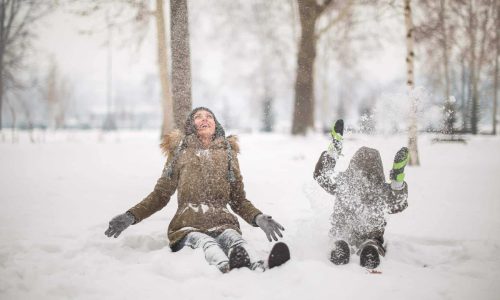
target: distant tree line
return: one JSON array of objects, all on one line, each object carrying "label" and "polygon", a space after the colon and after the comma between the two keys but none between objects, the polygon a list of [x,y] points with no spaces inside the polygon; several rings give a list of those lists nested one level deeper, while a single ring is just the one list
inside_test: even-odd
[{"label": "distant tree line", "polygon": [[[334,1],[330,0],[237,1],[221,0],[211,2],[226,20],[221,26],[237,24],[258,39],[260,50],[255,55],[259,67],[251,76],[251,84],[255,85],[256,106],[261,114],[262,130],[272,131],[276,118],[274,112],[279,87],[289,88],[292,93],[291,134],[300,135],[316,129],[318,110],[324,119],[326,103],[329,97],[328,85],[340,85],[342,74],[333,75],[326,64],[335,56],[335,60],[348,71],[364,50],[350,46],[356,41],[358,45],[379,39],[383,34],[383,29],[371,31],[380,21],[376,18],[367,17],[367,10],[375,11],[375,15],[397,19],[401,28],[401,40],[406,39],[407,53],[406,59],[407,71],[407,85],[411,88],[417,85],[429,86],[438,94],[443,112],[442,133],[468,132],[479,133],[478,125],[487,108],[491,109],[492,133],[496,135],[497,113],[500,4],[494,0],[379,0],[375,1],[361,0]],[[167,11],[164,0],[149,1],[145,0],[93,0],[84,2],[72,1],[65,3],[65,7],[75,7],[74,12],[84,17],[96,15],[105,11],[112,11],[109,26],[122,26],[131,23],[130,37],[139,43],[144,39],[147,26],[154,20],[157,42],[158,81],[161,87],[162,134],[182,125],[192,106],[192,81],[189,21],[189,0],[171,0]],[[58,4],[47,1],[32,1],[0,0],[0,131],[5,104],[18,98],[15,92],[27,87],[17,76],[22,70],[24,59],[34,37],[32,33],[33,25]],[[58,78],[57,67],[54,63],[43,82],[42,94],[48,104],[50,123],[62,128],[70,85]],[[414,144],[415,152],[413,156],[418,159],[416,114],[409,122],[409,145]],[[345,111],[347,98],[337,97],[338,112]],[[246,46],[240,43],[228,45],[228,49]],[[238,32],[232,31],[233,35],[223,39],[236,38]],[[217,27],[220,33],[231,29]],[[369,105],[364,104],[361,109],[369,111]],[[318,104],[315,95],[319,90],[320,96]],[[283,86],[283,79],[293,84]],[[292,53],[295,58],[292,62],[288,59]],[[344,80],[346,86],[353,84]]]}]

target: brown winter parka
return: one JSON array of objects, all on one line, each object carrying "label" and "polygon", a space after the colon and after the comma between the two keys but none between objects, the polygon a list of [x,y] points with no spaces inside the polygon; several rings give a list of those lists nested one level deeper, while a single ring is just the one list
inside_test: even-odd
[{"label": "brown winter parka", "polygon": [[241,233],[237,217],[229,211],[228,207],[251,225],[256,226],[255,217],[261,213],[246,197],[237,157],[239,147],[235,136],[226,137],[232,149],[232,168],[236,179],[231,183],[228,179],[228,158],[227,144],[224,137],[215,137],[208,149],[204,149],[201,143],[195,134],[191,134],[184,139],[184,135],[179,131],[175,131],[165,136],[161,148],[168,157],[165,168],[172,162],[176,148],[183,139],[187,143],[176,159],[170,178],[164,175],[158,179],[154,190],[143,200],[128,211],[134,215],[136,224],[166,206],[177,189],[178,208],[168,227],[168,236],[172,250],[179,251],[179,243],[189,232],[202,232],[213,236],[221,233],[227,229],[233,229]]}]

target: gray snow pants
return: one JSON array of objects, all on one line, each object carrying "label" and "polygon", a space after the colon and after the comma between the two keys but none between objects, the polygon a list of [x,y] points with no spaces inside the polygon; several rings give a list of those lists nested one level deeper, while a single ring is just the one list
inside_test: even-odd
[{"label": "gray snow pants", "polygon": [[220,270],[224,272],[228,270],[229,264],[228,253],[233,247],[240,246],[246,250],[250,258],[251,265],[251,269],[264,271],[264,265],[262,260],[258,260],[257,256],[253,250],[237,231],[231,229],[227,229],[214,238],[206,234],[198,232],[192,232],[187,235],[182,242],[183,246],[188,246],[194,249],[198,248],[202,248],[204,252],[206,261],[211,265],[215,265]]}]

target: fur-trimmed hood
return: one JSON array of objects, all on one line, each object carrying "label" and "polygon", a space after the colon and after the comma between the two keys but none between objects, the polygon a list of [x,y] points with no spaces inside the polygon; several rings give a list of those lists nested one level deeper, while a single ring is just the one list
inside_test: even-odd
[{"label": "fur-trimmed hood", "polygon": [[[185,136],[180,130],[176,129],[167,134],[163,136],[162,141],[160,145],[160,148],[165,156],[169,157],[174,155],[176,149],[185,137]],[[236,152],[236,153],[240,153],[240,149],[239,144],[238,137],[234,135],[231,135],[226,138],[231,146],[232,150]],[[219,137],[214,139],[210,148],[214,148],[225,147],[224,137]],[[193,142],[199,142],[193,139],[197,139],[196,135],[190,135],[187,140],[193,140]]]}]

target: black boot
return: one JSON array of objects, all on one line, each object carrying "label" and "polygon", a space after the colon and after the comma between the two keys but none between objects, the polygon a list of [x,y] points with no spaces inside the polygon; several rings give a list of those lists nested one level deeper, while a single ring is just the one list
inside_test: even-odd
[{"label": "black boot", "polygon": [[378,251],[376,247],[372,245],[367,245],[361,250],[360,257],[360,265],[368,269],[373,269],[377,267],[380,263],[380,259]]},{"label": "black boot", "polygon": [[334,248],[331,252],[330,261],[335,264],[337,265],[341,265],[349,263],[350,255],[350,248],[348,244],[348,243],[342,240],[339,240],[335,242],[335,244]]},{"label": "black boot", "polygon": [[285,243],[281,242],[277,242],[273,247],[269,255],[268,262],[268,267],[271,268],[279,266],[283,264],[289,260],[290,258],[290,252],[288,247]]},{"label": "black boot", "polygon": [[237,268],[248,267],[249,269],[250,265],[250,258],[247,252],[243,247],[239,246],[236,246],[230,250],[229,257],[229,266],[230,270]]}]

